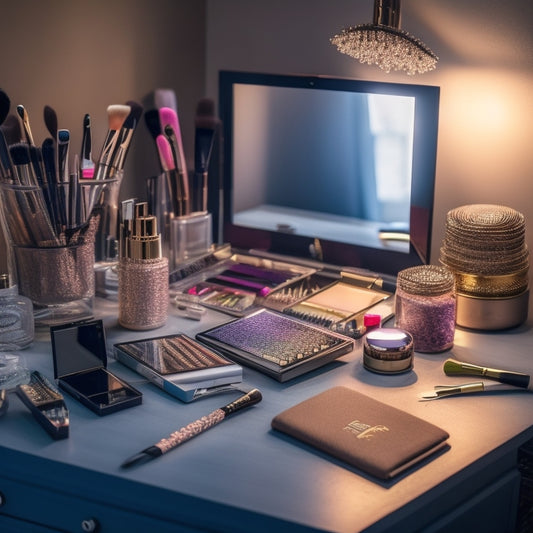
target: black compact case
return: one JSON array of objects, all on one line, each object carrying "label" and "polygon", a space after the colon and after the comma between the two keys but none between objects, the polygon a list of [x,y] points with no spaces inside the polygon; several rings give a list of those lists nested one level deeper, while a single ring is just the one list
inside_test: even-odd
[{"label": "black compact case", "polygon": [[65,324],[51,327],[51,333],[54,367],[54,376],[57,380],[58,386],[100,416],[106,415],[142,403],[142,394],[127,383],[107,370],[107,361],[105,331],[101,320],[95,320]]}]

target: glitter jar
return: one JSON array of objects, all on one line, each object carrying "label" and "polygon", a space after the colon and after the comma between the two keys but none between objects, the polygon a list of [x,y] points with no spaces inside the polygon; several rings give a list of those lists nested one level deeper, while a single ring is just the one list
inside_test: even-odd
[{"label": "glitter jar", "polygon": [[453,346],[455,330],[456,308],[455,279],[453,273],[446,267],[427,265],[422,265],[405,269],[399,272],[397,279],[397,284],[395,309],[396,317],[395,321],[397,326],[409,332],[413,337],[415,351],[430,353],[441,352],[449,349]]}]

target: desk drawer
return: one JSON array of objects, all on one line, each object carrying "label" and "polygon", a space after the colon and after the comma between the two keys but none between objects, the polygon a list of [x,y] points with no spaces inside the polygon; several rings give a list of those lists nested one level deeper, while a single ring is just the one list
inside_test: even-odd
[{"label": "desk drawer", "polygon": [[[42,526],[42,531],[53,530],[66,531],[73,533],[93,532],[100,533],[116,533],[117,531],[145,533],[151,531],[162,533],[198,533],[198,530],[177,523],[173,523],[130,511],[75,497],[67,494],[51,491],[44,488],[0,477],[0,526],[5,518],[5,524],[16,523],[15,520],[30,522]],[[22,527],[14,531],[27,531]],[[2,526],[0,531],[7,531]],[[41,531],[35,528],[30,531]]]}]

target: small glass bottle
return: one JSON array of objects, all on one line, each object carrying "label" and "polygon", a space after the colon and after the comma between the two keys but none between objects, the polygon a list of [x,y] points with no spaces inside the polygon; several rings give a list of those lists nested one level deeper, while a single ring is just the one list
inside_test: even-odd
[{"label": "small glass bottle", "polygon": [[442,352],[451,348],[454,342],[456,313],[455,279],[453,273],[446,267],[427,265],[422,265],[405,269],[399,272],[397,279],[397,284],[395,310],[396,316],[395,322],[397,326],[409,332],[414,338],[414,351],[430,353]]},{"label": "small glass bottle", "polygon": [[30,299],[24,296],[18,294],[16,286],[10,286],[9,277],[6,273],[0,276],[0,351],[9,351],[22,349],[28,346],[34,340],[34,328],[33,305]]},{"label": "small glass bottle", "polygon": [[134,218],[124,221],[122,229],[121,255],[118,268],[118,278],[119,324],[126,328],[134,330],[147,330],[159,328],[165,324],[168,316],[169,296],[169,276],[168,259],[162,256],[161,237],[157,232],[157,221],[155,217],[146,215],[146,204],[142,203],[136,206]]}]

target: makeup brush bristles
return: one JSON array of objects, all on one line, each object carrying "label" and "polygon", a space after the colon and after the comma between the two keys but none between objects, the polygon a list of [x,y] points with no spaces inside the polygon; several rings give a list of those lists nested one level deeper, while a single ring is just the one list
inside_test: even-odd
[{"label": "makeup brush bristles", "polygon": [[9,113],[10,107],[10,100],[7,94],[4,90],[0,89],[0,125],[3,124],[6,118]]},{"label": "makeup brush bristles", "polygon": [[112,105],[108,106],[107,111],[109,127],[109,130],[120,130],[122,127],[132,108],[129,105],[115,104]]}]

